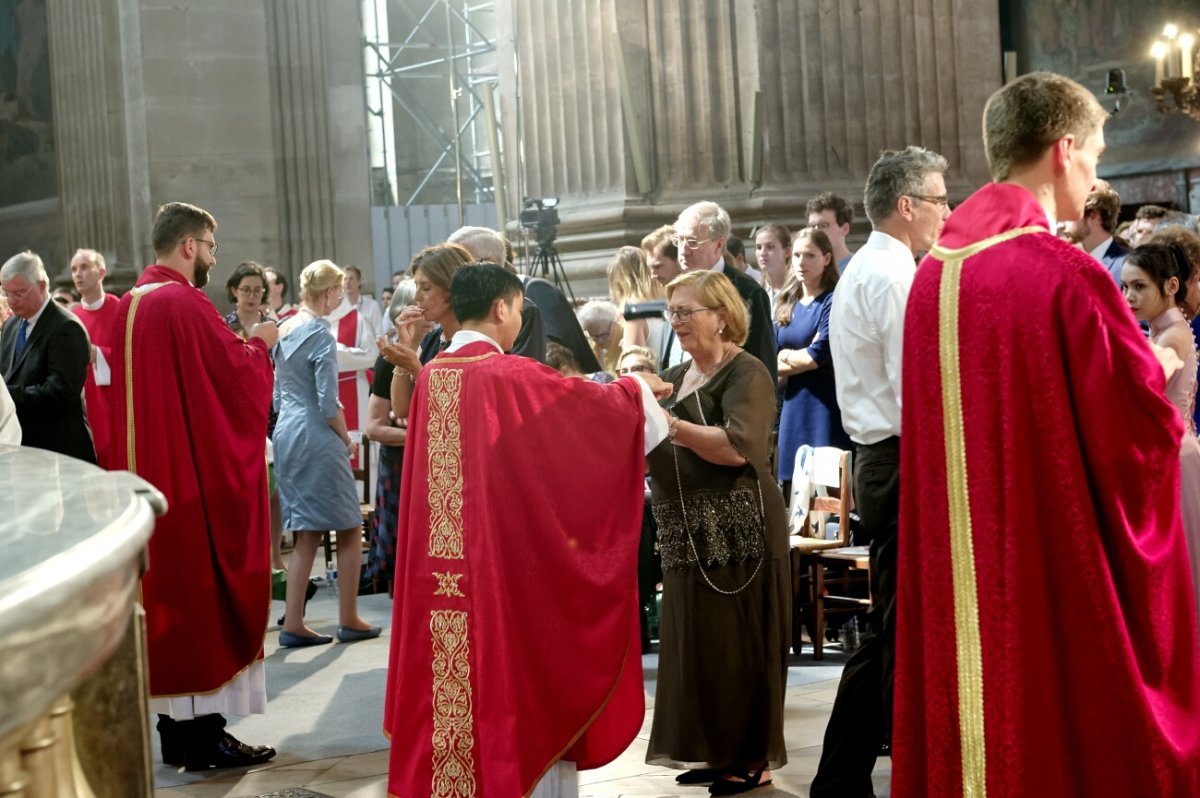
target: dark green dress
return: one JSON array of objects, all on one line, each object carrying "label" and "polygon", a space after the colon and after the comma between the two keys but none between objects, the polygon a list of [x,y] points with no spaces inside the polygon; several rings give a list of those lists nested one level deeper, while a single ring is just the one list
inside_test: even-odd
[{"label": "dark green dress", "polygon": [[[767,369],[753,356],[741,351],[696,392],[667,401],[680,420],[724,427],[731,443],[749,462],[740,467],[719,466],[665,440],[648,457],[652,483],[652,508],[657,522],[664,574],[658,679],[653,722],[646,762],[655,765],[682,768],[777,768],[787,761],[782,729],[789,642],[791,597],[785,505],[768,463],[769,442],[775,410],[775,391]],[[689,364],[681,364],[662,376],[678,390]]]}]

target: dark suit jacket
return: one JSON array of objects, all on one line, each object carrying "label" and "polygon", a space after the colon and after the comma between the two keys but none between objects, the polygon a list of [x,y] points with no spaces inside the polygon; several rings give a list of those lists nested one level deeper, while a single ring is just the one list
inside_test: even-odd
[{"label": "dark suit jacket", "polygon": [[1100,260],[1112,275],[1118,286],[1121,284],[1121,272],[1125,258],[1130,250],[1118,238],[1114,237],[1111,241],[1106,251],[1101,255]]},{"label": "dark suit jacket", "polygon": [[86,331],[76,318],[54,301],[50,301],[30,333],[21,355],[15,353],[20,318],[15,316],[8,319],[0,330],[0,367],[14,402],[23,433],[22,445],[50,450],[92,463],[96,462],[92,437],[86,419],[83,397],[83,387],[90,361],[90,348]]},{"label": "dark suit jacket", "polygon": [[776,339],[771,316],[771,304],[769,296],[763,287],[735,267],[726,263],[724,273],[733,283],[738,293],[746,303],[749,311],[749,327],[748,336],[743,348],[764,363],[769,371],[773,385],[777,379],[777,352]]}]

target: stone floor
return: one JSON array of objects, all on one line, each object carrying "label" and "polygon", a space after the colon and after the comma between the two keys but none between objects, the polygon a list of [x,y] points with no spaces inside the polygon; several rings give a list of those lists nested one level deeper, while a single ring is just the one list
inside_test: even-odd
[{"label": "stone floor", "polygon": [[[275,745],[281,753],[271,765],[246,771],[214,771],[204,775],[179,773],[161,765],[156,772],[157,798],[386,798],[387,741],[378,733],[388,641],[387,631],[380,640],[302,650],[278,650],[275,628],[267,636],[269,713],[231,723],[231,731],[249,743]],[[754,796],[778,795],[805,798],[820,755],[822,736],[832,705],[844,656],[835,647],[820,664],[813,662],[809,653],[793,659],[786,696],[785,732],[790,762],[774,774],[773,786],[753,791]],[[674,796],[702,798],[708,794],[704,787],[680,787],[673,781],[677,771],[645,765],[644,760],[652,713],[657,654],[644,656],[648,710],[643,728],[628,750],[604,768],[580,773],[580,796]],[[333,603],[318,596],[307,614],[313,627],[324,632]],[[387,618],[386,597],[365,597],[363,615],[377,624]],[[881,759],[875,770],[876,793],[888,796],[891,760]],[[356,708],[350,719],[328,711],[331,705]],[[312,721],[328,717],[340,718],[339,722]],[[321,751],[337,752],[325,757]]]}]

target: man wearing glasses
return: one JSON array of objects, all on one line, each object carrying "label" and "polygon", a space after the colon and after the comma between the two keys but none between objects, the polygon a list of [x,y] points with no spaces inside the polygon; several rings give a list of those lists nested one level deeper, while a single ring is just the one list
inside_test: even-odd
[{"label": "man wearing glasses", "polygon": [[[724,273],[748,307],[750,320],[748,336],[743,348],[766,364],[773,382],[777,376],[777,351],[771,318],[770,301],[766,291],[753,280],[731,265],[725,263],[725,245],[732,226],[728,213],[715,202],[704,201],[693,205],[684,210],[675,222],[673,242],[678,250],[680,265],[683,271],[711,270]],[[669,338],[662,364],[663,369],[685,361],[687,357],[672,334]]]},{"label": "man wearing glasses", "polygon": [[915,256],[932,248],[949,214],[944,174],[949,165],[942,155],[912,145],[900,151],[885,151],[870,169],[863,204],[874,229],[864,246],[853,256],[835,290],[830,318],[830,336],[838,404],[846,432],[856,445],[853,493],[862,525],[855,533],[855,545],[870,544],[869,560],[872,606],[867,615],[868,634],[845,666],[825,736],[820,764],[810,793],[813,798],[866,798],[873,795],[871,774],[882,745],[890,738],[895,627],[897,537],[900,489],[901,358],[907,298],[916,273]]},{"label": "man wearing glasses", "polygon": [[0,290],[14,314],[6,321],[0,334],[0,370],[10,392],[23,433],[23,444],[56,452],[93,463],[96,459],[91,433],[86,418],[82,392],[87,373],[90,349],[86,332],[71,313],[50,299],[47,276],[42,260],[33,252],[24,252],[13,256],[0,267]]},{"label": "man wearing glasses", "polygon": [[231,331],[201,289],[216,261],[216,222],[207,211],[182,203],[169,203],[158,209],[151,238],[158,262],[144,270],[133,290],[123,297],[116,323],[118,340],[112,351],[115,468],[131,470],[151,482],[167,497],[169,511],[158,520],[148,553],[150,566],[141,584],[147,631],[151,711],[158,714],[163,762],[193,770],[261,764],[276,755],[272,747],[244,745],[225,730],[225,714],[264,713],[266,698],[262,647],[268,619],[271,577],[265,439],[274,375],[269,353],[279,334],[271,321],[253,325],[246,341]]}]

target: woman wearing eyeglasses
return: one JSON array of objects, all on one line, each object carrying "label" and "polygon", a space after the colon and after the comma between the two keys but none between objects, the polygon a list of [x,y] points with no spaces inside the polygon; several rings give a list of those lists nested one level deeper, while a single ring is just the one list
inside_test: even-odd
[{"label": "woman wearing eyeglasses", "polygon": [[237,266],[226,282],[227,297],[235,306],[234,310],[225,316],[226,325],[245,340],[248,336],[248,332],[254,325],[268,319],[263,306],[266,296],[267,281],[263,267],[254,261],[245,261]]},{"label": "woman wearing eyeglasses", "polygon": [[281,325],[279,341],[275,348],[276,372],[274,395],[279,415],[274,441],[284,526],[296,531],[296,543],[288,572],[286,613],[279,639],[281,647],[300,647],[332,643],[332,636],[316,633],[306,625],[303,618],[305,595],[321,535],[336,530],[338,571],[338,640],[345,643],[378,637],[382,630],[365,622],[358,614],[357,604],[362,556],[359,495],[349,463],[358,447],[349,434],[338,398],[336,341],[324,318],[339,306],[344,296],[344,272],[329,260],[319,260],[306,267],[300,276],[301,305],[296,314]]},{"label": "woman wearing eyeglasses", "polygon": [[787,762],[782,730],[791,602],[784,500],[768,464],[768,452],[775,407],[775,385],[765,365],[741,348],[749,330],[746,306],[727,277],[714,271],[696,271],[679,276],[668,285],[668,319],[680,344],[693,359],[664,371],[662,378],[674,387],[668,422],[669,438],[649,453],[653,513],[658,525],[664,577],[657,693],[647,763],[687,770],[676,781],[689,785],[708,784],[713,795],[733,795],[771,782],[771,770]]},{"label": "woman wearing eyeglasses", "polygon": [[784,396],[779,428],[778,462],[779,478],[786,486],[792,479],[795,456],[800,446],[851,448],[850,440],[843,429],[837,400],[829,342],[829,321],[833,295],[839,276],[831,241],[825,233],[814,228],[805,228],[795,235],[792,245],[790,274],[774,305],[778,375],[784,381]]},{"label": "woman wearing eyeglasses", "polygon": [[650,348],[643,346],[628,346],[623,349],[617,370],[618,376],[640,373],[655,374],[657,370],[657,356]]}]

